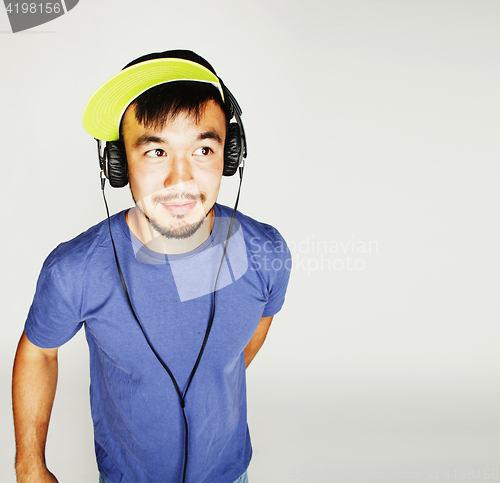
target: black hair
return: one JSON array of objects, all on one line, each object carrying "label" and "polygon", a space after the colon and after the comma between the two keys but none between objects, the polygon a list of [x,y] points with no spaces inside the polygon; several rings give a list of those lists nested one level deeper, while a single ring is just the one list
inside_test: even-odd
[{"label": "black hair", "polygon": [[[191,117],[197,122],[202,117],[206,102],[212,100],[218,104],[225,114],[227,123],[230,121],[230,113],[223,101],[219,90],[214,86],[208,83],[188,81],[174,81],[155,86],[149,89],[136,98],[129,106],[134,106],[135,110],[135,116],[137,121],[147,127],[155,129],[160,129],[164,127],[167,122],[175,119],[179,114],[184,113]],[[121,125],[120,126],[120,138],[122,138]]]}]

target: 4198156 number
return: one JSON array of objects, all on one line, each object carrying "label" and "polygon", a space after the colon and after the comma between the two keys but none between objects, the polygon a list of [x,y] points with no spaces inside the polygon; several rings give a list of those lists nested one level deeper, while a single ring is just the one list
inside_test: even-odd
[{"label": "4198156 number", "polygon": [[45,13],[49,14],[53,13],[57,14],[62,12],[62,7],[61,3],[44,3],[9,3],[6,8],[8,13],[19,13],[26,14]]}]

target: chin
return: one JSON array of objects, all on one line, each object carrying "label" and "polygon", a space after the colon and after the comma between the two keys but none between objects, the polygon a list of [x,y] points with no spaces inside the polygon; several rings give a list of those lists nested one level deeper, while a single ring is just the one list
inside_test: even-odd
[{"label": "chin", "polygon": [[154,219],[150,219],[148,220],[154,229],[159,233],[169,239],[187,239],[194,235],[202,226],[206,218],[205,216],[196,219],[196,216],[192,222],[188,220],[180,224],[172,223],[161,223]]}]

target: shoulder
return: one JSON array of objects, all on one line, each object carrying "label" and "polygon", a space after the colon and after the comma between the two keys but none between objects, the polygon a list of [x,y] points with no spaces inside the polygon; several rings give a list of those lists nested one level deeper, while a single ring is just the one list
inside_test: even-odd
[{"label": "shoulder", "polygon": [[[234,236],[241,232],[244,240],[249,264],[252,268],[252,270],[258,272],[266,281],[266,285],[272,284],[276,277],[285,279],[287,280],[290,274],[292,259],[290,251],[283,237],[277,229],[269,224],[258,221],[249,216],[237,211],[235,215],[235,224],[232,231]],[[229,220],[232,214],[232,209],[218,204],[219,211],[218,216],[225,217]]]},{"label": "shoulder", "polygon": [[[72,273],[78,272],[84,269],[90,258],[94,256],[98,248],[109,244],[109,233],[108,220],[106,219],[101,222],[91,227],[74,238],[68,241],[63,242],[56,247],[49,255],[45,261],[43,266],[43,270],[56,271]],[[123,211],[110,218],[112,226],[119,222],[119,218],[125,216]]]},{"label": "shoulder", "polygon": [[[277,229],[269,224],[258,221],[242,213],[237,211],[235,215],[235,224],[239,225],[235,230],[241,227],[246,246],[248,266],[247,273],[257,276],[265,290],[266,306],[261,316],[266,317],[275,315],[283,305],[292,267],[292,259],[290,251],[283,237]],[[220,206],[222,216],[232,216],[232,209]]]},{"label": "shoulder", "polygon": [[[288,248],[283,237],[277,229],[271,225],[257,220],[236,210],[235,220],[243,229],[247,243],[254,246],[268,246],[271,244],[288,252]],[[217,205],[217,208],[220,210],[221,216],[227,217],[231,217],[233,209],[223,205]]]}]

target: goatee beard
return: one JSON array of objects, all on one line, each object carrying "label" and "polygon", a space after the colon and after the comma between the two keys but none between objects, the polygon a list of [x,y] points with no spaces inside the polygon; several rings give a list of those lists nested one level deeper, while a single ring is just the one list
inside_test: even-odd
[{"label": "goatee beard", "polygon": [[175,228],[170,229],[166,227],[160,226],[154,219],[150,219],[150,217],[143,212],[139,206],[139,210],[143,215],[146,219],[156,231],[168,239],[185,239],[189,238],[194,235],[204,222],[206,218],[204,215],[202,219],[195,223],[185,225]]},{"label": "goatee beard", "polygon": [[[132,197],[136,206],[139,211],[156,231],[166,238],[180,240],[189,238],[197,232],[203,224],[207,217],[205,214],[197,222],[184,225],[175,228],[171,228],[160,225],[156,220],[151,218],[136,200],[131,189]],[[198,201],[202,203],[206,200],[206,196],[202,193],[197,196],[190,193],[174,193],[169,195],[160,195],[153,197],[152,202],[156,204],[168,202],[174,200],[180,200],[185,199],[193,201]],[[174,218],[178,219],[182,219],[185,215],[173,215]],[[208,212],[209,213],[213,209],[213,205]]]}]

